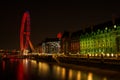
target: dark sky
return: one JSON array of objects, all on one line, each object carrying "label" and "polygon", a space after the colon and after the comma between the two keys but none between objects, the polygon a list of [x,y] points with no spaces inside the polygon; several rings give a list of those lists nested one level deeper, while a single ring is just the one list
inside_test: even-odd
[{"label": "dark sky", "polygon": [[21,23],[22,16],[25,11],[29,9],[31,21],[31,34],[30,38],[34,46],[36,45],[47,37],[50,38],[55,38],[58,32],[62,32],[65,30],[72,31],[70,32],[76,31],[82,28],[86,27],[90,25],[93,25],[105,22],[106,21],[112,20],[112,15],[114,15],[118,17],[120,16],[120,2],[116,2],[110,1],[109,2],[101,1],[96,0],[96,2],[85,1],[80,2],[82,0],[77,1],[73,0],[74,1],[64,1],[58,0],[54,1],[48,0],[50,1],[42,0],[37,0],[40,2],[38,2],[34,0],[19,0],[13,1],[11,0],[7,1],[5,0],[4,2],[0,2],[0,49],[19,49],[19,35]]}]

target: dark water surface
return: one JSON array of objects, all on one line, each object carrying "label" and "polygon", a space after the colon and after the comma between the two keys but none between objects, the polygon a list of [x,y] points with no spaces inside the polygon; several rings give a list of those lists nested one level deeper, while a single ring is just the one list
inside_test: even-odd
[{"label": "dark water surface", "polygon": [[120,80],[120,73],[115,71],[108,71],[96,69],[89,70],[89,68],[84,67],[77,69],[73,68],[73,66],[62,66],[55,64],[43,62],[38,62],[34,60],[24,59],[9,59],[11,60],[2,61],[1,59],[0,64],[0,80]]}]

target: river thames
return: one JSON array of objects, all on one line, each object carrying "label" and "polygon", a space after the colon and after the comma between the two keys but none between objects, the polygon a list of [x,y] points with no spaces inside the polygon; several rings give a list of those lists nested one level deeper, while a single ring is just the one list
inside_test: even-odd
[{"label": "river thames", "polygon": [[36,61],[37,60],[23,59],[11,59],[9,60],[1,60],[0,63],[0,80],[120,80],[120,72],[115,71],[111,71],[100,69],[93,69],[89,67],[83,67],[85,66],[78,67],[77,65],[77,69],[75,66],[67,65],[60,65],[51,63]]}]

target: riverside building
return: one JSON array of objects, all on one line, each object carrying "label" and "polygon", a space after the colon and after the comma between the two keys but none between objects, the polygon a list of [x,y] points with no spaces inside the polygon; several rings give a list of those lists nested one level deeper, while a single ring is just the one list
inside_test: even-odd
[{"label": "riverside building", "polygon": [[104,54],[102,55],[114,56],[112,55],[120,53],[120,19],[116,19],[114,24],[112,21],[110,21],[105,23],[90,27],[90,28],[85,30],[85,32],[80,35],[80,54],[88,54],[95,55],[99,55]]}]

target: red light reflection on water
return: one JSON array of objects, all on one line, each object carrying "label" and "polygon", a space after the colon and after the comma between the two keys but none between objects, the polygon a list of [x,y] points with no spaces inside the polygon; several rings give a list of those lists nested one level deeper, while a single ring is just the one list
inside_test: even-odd
[{"label": "red light reflection on water", "polygon": [[2,61],[2,69],[4,72],[5,68],[5,61]]},{"label": "red light reflection on water", "polygon": [[17,76],[18,79],[16,80],[24,80],[24,76],[23,72],[24,74],[23,69],[23,64],[21,62],[18,66],[18,70],[17,74],[18,78]]}]

